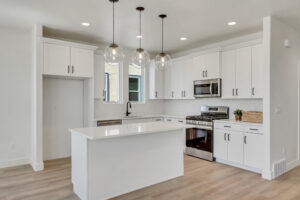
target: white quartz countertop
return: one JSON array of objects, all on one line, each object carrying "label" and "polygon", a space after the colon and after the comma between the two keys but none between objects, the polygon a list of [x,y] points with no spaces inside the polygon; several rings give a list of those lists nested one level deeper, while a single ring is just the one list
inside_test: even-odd
[{"label": "white quartz countertop", "polygon": [[254,123],[239,121],[232,119],[223,119],[221,120],[214,120],[214,123],[230,123],[234,124],[247,125],[262,126],[264,125],[260,123]]},{"label": "white quartz countertop", "polygon": [[168,118],[185,119],[186,117],[187,116],[166,115],[130,115],[129,117],[123,116],[119,116],[105,117],[95,118],[94,121],[98,121],[113,120],[127,120],[142,119],[159,118]]},{"label": "white quartz countertop", "polygon": [[83,135],[89,139],[91,140],[104,139],[129,136],[138,135],[140,135],[153,133],[162,132],[173,131],[187,128],[191,128],[194,126],[179,123],[167,122],[150,122],[146,123],[124,124],[121,125],[111,126],[94,127],[84,128],[69,129],[71,133],[78,133]]}]

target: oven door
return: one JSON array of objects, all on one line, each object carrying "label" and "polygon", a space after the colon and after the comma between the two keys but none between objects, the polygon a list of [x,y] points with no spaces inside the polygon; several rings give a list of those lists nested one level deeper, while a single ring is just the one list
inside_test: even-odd
[{"label": "oven door", "polygon": [[212,130],[205,129],[199,128],[191,128],[193,129],[188,129],[186,133],[186,147],[211,153],[213,152],[213,134]]}]

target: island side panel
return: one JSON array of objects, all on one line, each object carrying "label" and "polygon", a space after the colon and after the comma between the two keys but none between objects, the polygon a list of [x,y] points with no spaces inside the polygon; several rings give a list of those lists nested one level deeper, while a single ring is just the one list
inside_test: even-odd
[{"label": "island side panel", "polygon": [[161,182],[181,176],[184,174],[184,160],[183,156],[184,144],[183,138],[185,134],[185,129],[175,131],[163,132],[132,136],[100,140],[88,141],[89,163],[89,173],[88,188],[90,200],[106,199],[121,195],[135,190]]},{"label": "island side panel", "polygon": [[75,132],[72,132],[71,137],[72,142],[71,145],[71,159],[72,167],[71,165],[72,172],[72,176],[73,190],[78,196],[82,200],[88,200],[87,185],[87,174],[88,170],[87,165],[88,164],[87,159],[88,158],[87,153],[87,138],[84,136]]}]

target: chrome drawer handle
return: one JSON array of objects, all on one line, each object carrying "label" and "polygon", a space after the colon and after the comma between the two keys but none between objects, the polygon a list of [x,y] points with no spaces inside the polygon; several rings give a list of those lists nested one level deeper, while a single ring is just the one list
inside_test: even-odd
[{"label": "chrome drawer handle", "polygon": [[251,129],[248,130],[254,131],[258,131],[258,129],[249,128]]},{"label": "chrome drawer handle", "polygon": [[231,126],[224,126],[224,128],[231,128]]}]

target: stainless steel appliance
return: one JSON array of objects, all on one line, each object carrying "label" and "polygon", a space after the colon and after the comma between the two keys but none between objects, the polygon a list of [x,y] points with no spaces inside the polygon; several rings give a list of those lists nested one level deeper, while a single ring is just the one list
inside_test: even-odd
[{"label": "stainless steel appliance", "polygon": [[190,116],[186,117],[186,123],[194,126],[195,128],[187,129],[186,134],[186,147],[185,152],[186,154],[201,158],[206,160],[213,161],[213,120],[220,119],[229,119],[229,107],[219,107],[201,106],[201,115],[194,116]]},{"label": "stainless steel appliance", "polygon": [[221,97],[221,79],[212,79],[208,80],[204,80],[194,81],[194,97],[198,98],[209,97]]},{"label": "stainless steel appliance", "polygon": [[122,124],[122,120],[121,119],[118,119],[114,120],[105,120],[97,121],[97,127],[103,126],[107,126],[120,125]]}]

